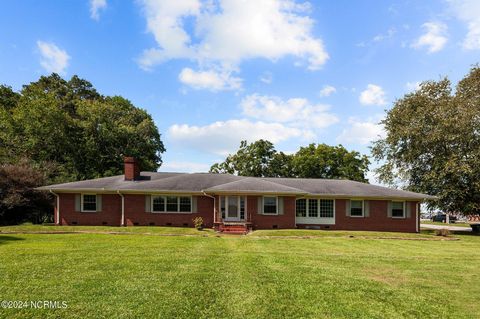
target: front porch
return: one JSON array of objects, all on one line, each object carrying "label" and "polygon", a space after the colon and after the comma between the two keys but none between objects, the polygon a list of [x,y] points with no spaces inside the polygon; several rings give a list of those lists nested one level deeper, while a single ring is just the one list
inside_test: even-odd
[{"label": "front porch", "polygon": [[247,210],[247,196],[229,195],[225,196],[217,196],[217,203],[214,209],[214,230],[224,233],[239,234],[245,234],[252,230],[252,214],[248,208]]},{"label": "front porch", "polygon": [[246,234],[252,231],[252,223],[250,222],[217,222],[215,223],[214,224],[214,229],[219,232],[231,234]]}]

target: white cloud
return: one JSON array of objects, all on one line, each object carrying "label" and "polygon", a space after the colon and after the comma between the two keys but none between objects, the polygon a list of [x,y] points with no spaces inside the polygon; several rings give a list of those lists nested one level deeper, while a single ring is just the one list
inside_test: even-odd
[{"label": "white cloud", "polygon": [[184,30],[182,19],[191,16],[195,16],[199,14],[201,5],[199,1],[195,0],[176,1],[160,0],[144,0],[142,2],[147,21],[147,30],[152,33],[159,47],[149,49],[144,51],[138,62],[141,67],[145,69],[149,69],[155,65],[174,58],[194,58],[194,48],[189,46],[191,40],[188,32]]},{"label": "white cloud", "polygon": [[363,48],[379,44],[379,43],[393,38],[397,32],[396,28],[392,27],[385,32],[386,33],[381,33],[376,35],[372,38],[370,40],[358,42],[355,46]]},{"label": "white cloud", "polygon": [[320,104],[315,105],[310,103],[306,98],[292,98],[287,100],[283,100],[275,96],[263,96],[254,94],[248,96],[243,99],[240,105],[244,114],[250,117],[258,119],[284,123],[290,123],[291,126],[301,127],[322,128],[327,127],[337,122],[339,120],[335,115],[328,112],[330,107],[328,105]]},{"label": "white cloud", "polygon": [[70,57],[65,50],[60,49],[55,43],[40,41],[37,41],[37,46],[40,51],[41,57],[40,63],[43,68],[48,72],[53,72],[61,74],[65,74],[65,69],[67,68]]},{"label": "white cloud", "polygon": [[446,35],[447,27],[444,23],[438,22],[427,22],[422,25],[422,27],[426,32],[410,45],[416,49],[420,49],[426,47],[429,53],[434,53],[440,51],[445,45],[448,39]]},{"label": "white cloud", "polygon": [[98,21],[100,17],[99,15],[99,11],[104,10],[107,6],[107,1],[105,0],[90,0],[90,14],[91,18]]},{"label": "white cloud", "polygon": [[192,162],[186,161],[167,161],[162,164],[160,168],[160,171],[169,172],[185,172],[189,173],[200,172],[208,172],[210,168],[211,165],[203,163]]},{"label": "white cloud", "polygon": [[321,97],[327,97],[336,92],[336,88],[330,85],[325,85],[320,91],[320,93],[319,93]]},{"label": "white cloud", "polygon": [[414,82],[407,82],[405,86],[406,90],[409,92],[411,92],[416,91],[420,89],[420,84],[422,83],[418,81]]},{"label": "white cloud", "polygon": [[463,42],[463,48],[469,50],[479,50],[480,48],[480,1],[476,0],[449,0],[454,13],[457,17],[459,19],[463,21],[467,24],[468,31],[466,36]]},{"label": "white cloud", "polygon": [[373,167],[368,168],[371,169],[366,173],[366,177],[369,183],[373,185],[375,185],[386,186],[379,183],[379,181],[377,179],[377,175],[375,174],[374,169]]},{"label": "white cloud", "polygon": [[[255,58],[263,58],[275,61],[286,56],[292,56],[306,63],[308,69],[317,70],[327,61],[328,56],[321,39],[315,37],[312,32],[314,22],[307,14],[308,6],[297,4],[290,0],[276,0],[262,1],[250,0],[242,1],[226,0],[202,2],[198,0],[175,1],[163,0],[142,0],[142,5],[147,21],[147,30],[154,35],[158,47],[145,50],[138,60],[139,65],[145,69],[150,69],[156,65],[171,59],[191,59],[197,61],[201,69],[214,66],[235,72],[242,61]],[[188,32],[184,22],[188,19],[188,24],[194,31]]]},{"label": "white cloud", "polygon": [[181,125],[177,124],[171,126],[168,131],[168,137],[178,145],[185,147],[213,153],[224,156],[235,151],[238,147],[241,140],[255,141],[259,139],[266,139],[274,143],[281,142],[293,138],[303,138],[307,139],[313,137],[313,132],[297,128],[288,127],[279,123],[266,123],[261,121],[253,122],[245,119],[237,120],[220,121],[204,126],[197,126],[185,124]]},{"label": "white cloud", "polygon": [[385,40],[390,39],[395,35],[396,31],[396,29],[394,28],[389,28],[385,34],[379,34],[375,36],[372,40],[374,42],[380,42]]},{"label": "white cloud", "polygon": [[353,118],[349,118],[348,123],[349,126],[343,130],[341,134],[336,138],[339,143],[353,144],[357,144],[366,145],[377,139],[385,137],[385,132],[382,124],[378,124],[379,120],[375,120],[371,119],[366,121],[361,121],[357,119]]},{"label": "white cloud", "polygon": [[270,84],[272,83],[273,79],[273,77],[271,73],[269,72],[265,72],[260,78],[260,79],[263,83]]},{"label": "white cloud", "polygon": [[240,89],[242,85],[242,81],[240,78],[231,76],[231,72],[220,71],[222,72],[217,72],[213,70],[203,71],[195,71],[189,68],[184,68],[179,75],[179,79],[182,83],[191,87],[195,89],[207,89],[212,91],[229,90],[235,90]]},{"label": "white cloud", "polygon": [[377,105],[381,106],[386,104],[385,94],[384,90],[380,86],[373,84],[368,84],[366,90],[362,91],[359,97],[359,100],[361,104],[366,105]]}]

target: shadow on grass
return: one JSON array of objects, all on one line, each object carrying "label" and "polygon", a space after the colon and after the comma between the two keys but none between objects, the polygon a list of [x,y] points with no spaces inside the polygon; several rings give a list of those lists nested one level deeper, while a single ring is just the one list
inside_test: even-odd
[{"label": "shadow on grass", "polygon": [[455,235],[470,236],[480,236],[480,233],[475,232],[459,231],[451,231],[451,233]]},{"label": "shadow on grass", "polygon": [[4,235],[0,235],[0,245],[10,243],[8,242],[16,241],[20,241],[25,239],[13,236]]}]

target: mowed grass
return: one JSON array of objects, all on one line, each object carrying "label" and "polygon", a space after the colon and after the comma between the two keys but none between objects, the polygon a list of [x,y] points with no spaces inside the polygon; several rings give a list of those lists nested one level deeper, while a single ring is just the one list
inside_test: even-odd
[{"label": "mowed grass", "polygon": [[[135,232],[122,235],[99,233],[43,234],[20,233],[16,234],[0,234],[0,300],[48,300],[67,301],[67,309],[0,309],[0,318],[274,318],[477,318],[480,311],[478,280],[480,276],[480,237],[471,235],[458,235],[459,240],[441,240],[426,233],[404,236],[410,240],[392,239],[392,233],[374,233],[371,237],[362,232],[300,231],[264,231],[245,236],[216,236],[210,231],[208,236],[161,236],[168,233],[161,229],[154,234],[147,228],[139,227]],[[116,232],[119,228],[99,228],[90,229]],[[177,232],[189,235],[191,230],[178,228]],[[0,227],[0,231],[12,231],[13,227]],[[38,226],[30,226],[30,231],[45,229]],[[323,235],[312,236],[312,232]],[[418,235],[420,240],[412,240]]]},{"label": "mowed grass", "polygon": [[45,225],[23,224],[22,225],[6,226],[0,226],[0,233],[16,232],[17,233],[66,233],[73,232],[82,233],[80,232],[89,233],[136,233],[160,235],[185,235],[206,236],[214,234],[213,229],[205,229],[200,232],[194,228],[180,227],[168,227],[146,226],[119,227],[105,226],[65,226]]}]

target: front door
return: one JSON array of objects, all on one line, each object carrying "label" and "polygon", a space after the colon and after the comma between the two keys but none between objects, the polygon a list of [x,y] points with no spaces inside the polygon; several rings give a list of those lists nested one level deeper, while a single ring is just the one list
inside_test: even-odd
[{"label": "front door", "polygon": [[228,204],[227,202],[228,207],[225,221],[240,221],[240,210],[238,206],[239,199],[238,196],[228,196],[227,199]]}]

